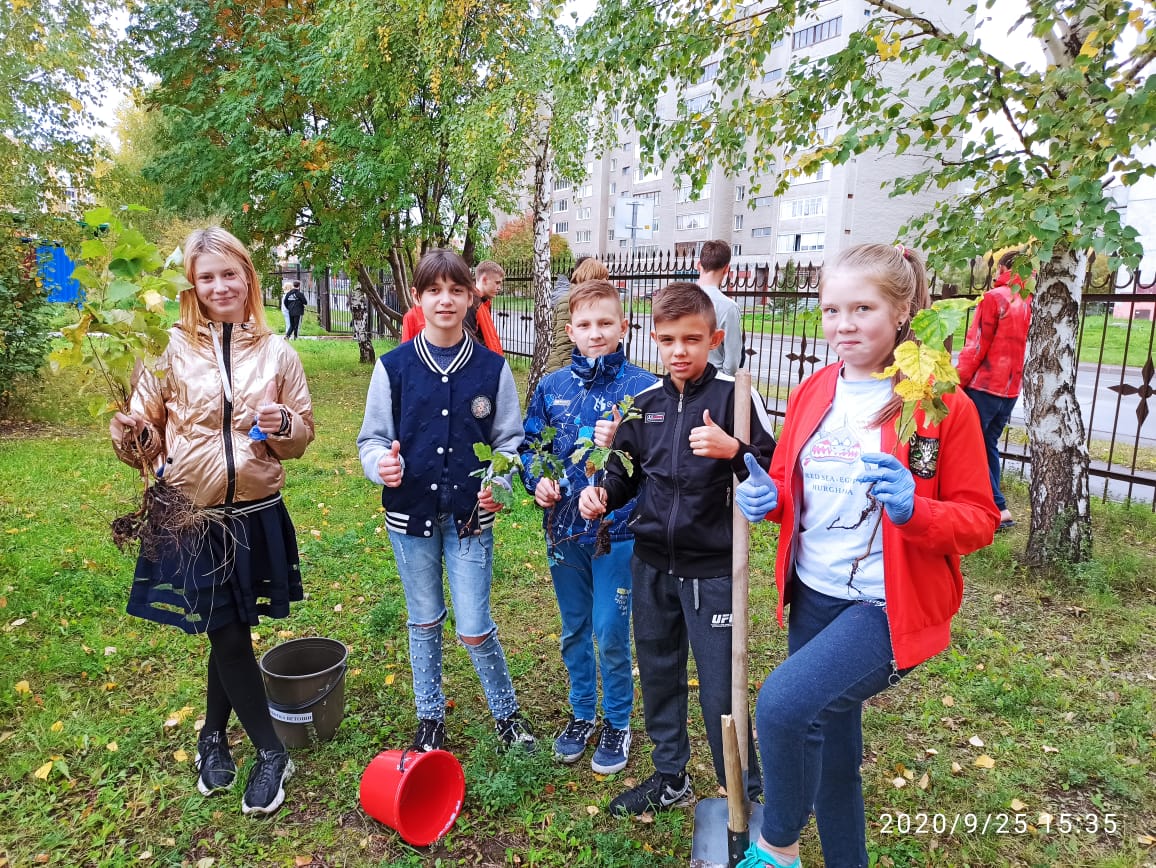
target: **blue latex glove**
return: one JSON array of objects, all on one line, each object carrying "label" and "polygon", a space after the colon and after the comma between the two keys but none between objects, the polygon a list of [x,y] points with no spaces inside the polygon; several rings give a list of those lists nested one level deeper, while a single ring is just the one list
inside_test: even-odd
[{"label": "blue latex glove", "polygon": [[776,508],[778,500],[778,491],[773,481],[749,451],[744,456],[744,461],[749,472],[748,478],[739,484],[735,492],[735,501],[743,515],[751,522],[758,522],[763,520],[768,512]]},{"label": "blue latex glove", "polygon": [[914,512],[915,485],[913,477],[909,470],[892,454],[880,453],[864,453],[860,458],[868,468],[857,480],[862,483],[874,483],[871,493],[882,504],[894,524],[901,525],[910,520]]},{"label": "blue latex glove", "polygon": [[254,423],[248,434],[249,438],[256,441],[262,441],[267,440],[268,435],[257,426],[258,416],[254,415]]}]

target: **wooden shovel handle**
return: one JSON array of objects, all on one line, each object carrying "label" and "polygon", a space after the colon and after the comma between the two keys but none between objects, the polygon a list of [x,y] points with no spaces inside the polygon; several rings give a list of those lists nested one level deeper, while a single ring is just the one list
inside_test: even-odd
[{"label": "wooden shovel handle", "polygon": [[[737,723],[736,730],[739,757],[743,771],[749,770],[748,719],[748,611],[749,589],[749,523],[736,504],[732,504],[732,576],[731,715]],[[734,436],[744,443],[750,443],[751,417],[751,373],[746,368],[736,371],[734,390]],[[732,490],[738,486],[738,480],[736,476],[732,483]],[[739,791],[745,793],[745,782]]]}]

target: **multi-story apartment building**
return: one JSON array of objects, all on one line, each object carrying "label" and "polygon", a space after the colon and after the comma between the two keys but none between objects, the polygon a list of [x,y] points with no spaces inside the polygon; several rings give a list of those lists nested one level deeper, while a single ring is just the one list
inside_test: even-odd
[{"label": "multi-story apartment building", "polygon": [[[935,194],[890,198],[883,184],[926,167],[922,157],[887,153],[867,154],[840,166],[822,165],[810,176],[796,179],[783,195],[774,195],[775,179],[769,176],[733,176],[713,168],[703,189],[696,194],[667,168],[649,167],[640,158],[637,135],[620,125],[617,146],[604,152],[587,154],[585,179],[577,184],[555,182],[551,197],[551,231],[565,237],[576,255],[603,255],[662,250],[696,254],[703,241],[714,238],[729,240],[736,260],[775,264],[818,262],[855,242],[894,241],[901,225],[912,216],[928,210]],[[801,22],[768,54],[758,87],[766,91],[785,86],[787,70],[845,48],[850,34],[867,23],[874,9],[862,0],[829,0],[820,4],[815,16]],[[705,111],[722,96],[715,85],[719,61],[707,62],[697,83],[678,97],[668,95],[656,110],[673,118],[681,98],[689,111]],[[974,26],[962,0],[924,0],[922,11],[955,31]],[[650,232],[624,233],[622,209],[636,202],[650,203],[652,216]],[[833,117],[819,124],[819,136],[833,137],[839,119]]]}]

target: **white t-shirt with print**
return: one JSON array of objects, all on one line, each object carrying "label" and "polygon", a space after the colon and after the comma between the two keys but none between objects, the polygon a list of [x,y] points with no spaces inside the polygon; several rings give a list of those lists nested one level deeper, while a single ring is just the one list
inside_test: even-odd
[{"label": "white t-shirt with print", "polygon": [[881,432],[869,422],[893,394],[891,380],[846,381],[839,376],[832,407],[800,454],[799,463],[803,481],[803,496],[796,559],[797,576],[812,589],[835,598],[884,600],[884,591],[881,531],[871,538],[880,517],[881,504],[873,507],[867,497],[868,484],[856,481],[866,469],[860,455],[881,450]]}]

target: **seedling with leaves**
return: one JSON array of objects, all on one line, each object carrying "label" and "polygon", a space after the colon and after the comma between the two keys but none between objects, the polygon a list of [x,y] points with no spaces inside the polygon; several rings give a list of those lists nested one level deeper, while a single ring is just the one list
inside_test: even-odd
[{"label": "seedling with leaves", "polygon": [[[569,459],[571,464],[576,465],[584,461],[586,475],[594,486],[599,485],[611,456],[616,456],[622,463],[628,474],[633,474],[634,465],[632,456],[624,451],[609,446],[601,447],[596,445],[591,437],[582,437],[577,440]],[[641,418],[641,413],[634,404],[633,396],[628,395],[602,415],[606,419],[613,419],[616,410],[621,417],[619,424]],[[610,552],[610,519],[603,517],[596,535],[594,557]]]},{"label": "seedling with leaves", "polygon": [[[480,477],[481,487],[490,489],[494,501],[505,508],[511,508],[514,504],[513,492],[509,482],[509,475],[518,467],[518,459],[495,450],[489,444],[482,442],[474,442],[473,449],[475,456],[483,463],[482,467],[470,473],[470,477]],[[463,527],[461,533],[463,537],[470,535],[474,519],[481,505],[475,507],[470,519]]]},{"label": "seedling with leaves", "polygon": [[[551,480],[562,487],[566,484],[566,466],[564,461],[553,452],[553,444],[557,434],[557,429],[546,425],[539,433],[538,437],[531,441],[527,451],[530,456],[529,472],[534,476]],[[552,521],[556,505],[552,505],[545,510],[545,522],[547,550],[548,556],[555,557],[555,541]]]},{"label": "seedling with leaves", "polygon": [[[84,287],[85,295],[77,322],[61,329],[66,344],[49,355],[53,372],[71,368],[82,370],[88,387],[96,386],[102,394],[90,406],[90,411],[97,416],[129,411],[133,374],[138,364],[152,368],[169,343],[164,304],[189,286],[181,269],[182,253],[178,247],[164,260],[156,246],[107,207],[87,211],[84,221],[94,235],[81,245],[79,265],[71,275]],[[164,446],[148,428],[137,431],[127,428],[120,445],[123,451],[136,457],[142,483],[142,504],[136,512],[117,518],[112,524],[113,539],[121,549],[138,539],[146,556],[153,557],[173,540],[173,535],[199,521],[191,501],[178,492],[158,483],[153,464]],[[146,210],[130,204],[121,213]]]}]

